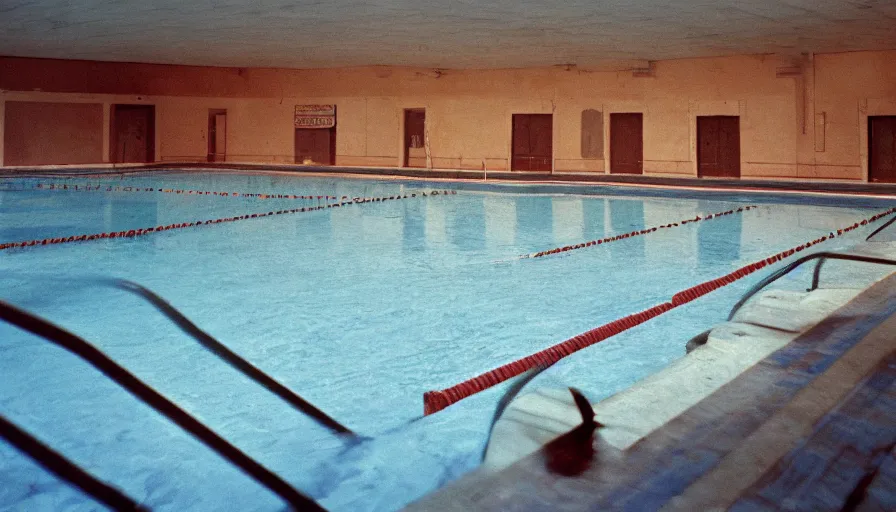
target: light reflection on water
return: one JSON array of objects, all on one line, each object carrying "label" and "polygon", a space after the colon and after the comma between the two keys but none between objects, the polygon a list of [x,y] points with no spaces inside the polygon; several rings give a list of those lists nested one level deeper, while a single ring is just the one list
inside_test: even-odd
[{"label": "light reflection on water", "polygon": [[[457,195],[410,199],[173,231],[127,240],[98,241],[0,252],[2,297],[77,332],[305,492],[336,510],[393,510],[475,467],[500,386],[409,425],[422,413],[422,392],[440,389],[617,318],[664,301],[674,293],[871,215],[865,208],[764,202],[755,210],[536,260],[514,261],[516,256],[735,208],[751,202],[743,197],[700,199],[625,196],[529,195],[462,191]],[[0,328],[0,412],[148,505],[160,510],[270,510],[279,507],[275,498],[71,356],[5,325]],[[121,230],[292,208],[312,202],[163,194],[32,191],[36,180],[16,179],[24,190],[0,189],[0,242]],[[557,363],[538,382],[576,385],[595,401],[627,387],[683,355],[686,340],[724,318],[732,303],[765,273],[759,273]],[[345,424],[375,439],[349,448],[207,354],[146,305],[119,292],[27,277],[36,273],[63,276],[108,275],[134,280],[158,292],[211,334]],[[177,174],[172,176],[134,176],[102,183],[248,192],[381,196],[439,188],[445,185],[271,176]],[[91,510],[95,504],[64,486],[6,445],[0,445],[0,508]],[[856,243],[871,227],[816,248],[830,251]]]}]

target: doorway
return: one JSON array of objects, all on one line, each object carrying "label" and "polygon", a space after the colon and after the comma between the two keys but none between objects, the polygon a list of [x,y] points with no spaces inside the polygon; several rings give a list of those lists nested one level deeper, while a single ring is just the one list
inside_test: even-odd
[{"label": "doorway", "polygon": [[896,116],[869,116],[868,120],[869,160],[869,182],[896,183]]},{"label": "doorway", "polygon": [[309,165],[335,165],[335,144],[336,136],[335,127],[317,129],[313,128],[296,128],[294,145],[295,147],[295,163]]},{"label": "doorway", "polygon": [[617,174],[643,174],[643,113],[612,113],[610,117],[610,173]]},{"label": "doorway", "polygon": [[697,116],[697,147],[698,177],[740,178],[740,139],[739,116]]},{"label": "doorway", "polygon": [[209,109],[208,122],[208,151],[207,162],[222,162],[226,161],[226,109]]},{"label": "doorway", "polygon": [[110,162],[115,163],[148,163],[154,161],[155,151],[155,125],[154,121],[155,115],[154,105],[136,105],[114,104],[111,111],[110,150]]},{"label": "doorway", "polygon": [[512,114],[512,149],[511,170],[518,171],[529,171],[552,172],[552,114]]},{"label": "doorway", "polygon": [[406,109],[405,112],[404,124],[405,128],[404,133],[404,161],[403,163],[405,167],[426,167],[427,163],[425,144],[425,109]]}]

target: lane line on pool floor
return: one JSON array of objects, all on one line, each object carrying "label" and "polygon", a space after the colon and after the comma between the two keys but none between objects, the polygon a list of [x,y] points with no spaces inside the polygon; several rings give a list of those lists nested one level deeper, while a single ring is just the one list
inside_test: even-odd
[{"label": "lane line on pool floor", "polygon": [[708,214],[702,217],[698,214],[695,218],[682,220],[670,223],[603,238],[575,244],[518,256],[516,260],[538,258],[585,248],[612,242],[637,236],[644,235],[654,232],[660,229],[666,229],[701,221],[709,220],[724,216],[760,208],[756,205],[750,205],[720,212]]},{"label": "lane line on pool floor", "polygon": [[[114,232],[105,232],[64,237],[40,239],[0,244],[0,251],[8,249],[50,245],[106,239],[125,238],[132,238],[158,232],[231,222],[287,214],[304,213],[359,204],[414,198],[419,196],[415,193],[411,194],[381,197],[355,198],[350,201],[345,201],[318,206],[310,206],[285,210],[281,210],[199,221],[171,224],[163,226],[125,230]],[[423,193],[419,197],[436,197],[442,195],[457,195],[455,190],[433,190],[429,194]]]},{"label": "lane line on pool floor", "polygon": [[590,330],[528,356],[516,360],[445,389],[425,392],[423,396],[425,415],[432,414],[462,400],[539,366],[548,366],[578,351],[607,339],[720,288],[728,285],[767,266],[775,263],[820,243],[838,237],[896,212],[896,206],[841,229],[790,249],[785,250],[761,260],[737,269],[725,275],[688,288],[673,295],[670,301],[659,304],[645,310],[626,316]]}]

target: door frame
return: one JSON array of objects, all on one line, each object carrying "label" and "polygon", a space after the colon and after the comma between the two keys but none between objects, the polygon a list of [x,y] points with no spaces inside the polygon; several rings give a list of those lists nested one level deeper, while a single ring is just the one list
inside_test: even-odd
[{"label": "door frame", "polygon": [[[706,116],[740,116],[740,132],[743,133],[746,125],[746,105],[744,100],[720,100],[718,101],[691,101],[688,108],[689,126],[689,155],[691,166],[691,175],[696,179],[699,175],[699,165],[697,157],[697,117]],[[744,177],[745,164],[743,146],[743,139],[741,139],[740,166],[741,179]]]},{"label": "door frame", "polygon": [[[215,121],[215,117],[221,114],[225,115],[226,120],[227,108],[208,108],[208,114],[207,147],[208,151],[207,158],[207,162],[216,162],[216,155],[221,154],[212,151],[214,142],[215,139],[211,136],[213,128],[216,130]],[[223,158],[222,162],[226,161],[226,150],[227,130],[227,126],[225,123],[225,132],[224,136],[225,142],[225,152],[222,154]],[[213,149],[217,150],[217,146]]]},{"label": "door frame", "polygon": [[297,165],[303,165],[297,161],[298,155],[296,149],[296,135],[300,130],[304,131],[305,130],[329,133],[329,146],[328,150],[329,154],[329,161],[325,163],[316,162],[314,165],[321,166],[334,166],[336,161],[336,139],[337,127],[335,126],[328,128],[294,128],[293,133],[293,163]]},{"label": "door frame", "polygon": [[870,99],[866,98],[859,101],[859,143],[860,155],[861,175],[863,182],[870,183],[870,150],[869,117],[878,116],[896,116],[896,100],[884,99]]},{"label": "door frame", "polygon": [[558,123],[555,123],[556,119],[553,111],[545,111],[542,109],[533,109],[529,110],[514,110],[509,113],[508,126],[508,142],[507,172],[545,172],[543,171],[514,171],[513,168],[513,145],[514,125],[513,118],[517,115],[547,115],[551,116],[551,144],[550,169],[549,173],[553,174],[556,162],[556,149]]},{"label": "door frame", "polygon": [[[615,111],[607,113],[608,119],[606,134],[608,145],[605,151],[607,155],[606,166],[606,174],[612,174],[644,175],[644,165],[645,161],[644,154],[644,132],[645,134],[644,124],[645,112],[639,110],[635,111],[625,110],[623,111]],[[613,130],[612,121],[614,115],[619,115],[622,114],[639,114],[641,117],[641,148],[640,173],[624,173],[620,172],[612,173],[612,134]]]},{"label": "door frame", "polygon": [[147,128],[148,141],[147,152],[147,159],[145,163],[152,163],[158,161],[159,157],[156,141],[157,137],[156,108],[156,104],[140,103],[115,103],[110,104],[109,119],[109,142],[108,155],[110,163],[123,163],[117,162],[116,153],[118,138],[116,127],[116,116],[117,112],[120,107],[131,108],[140,107],[149,109],[151,113],[149,124]]},{"label": "door frame", "polygon": [[700,115],[695,117],[696,123],[696,127],[697,153],[696,157],[697,161],[697,177],[701,179],[705,177],[700,175],[700,141],[699,118],[732,118],[737,119],[738,167],[737,177],[731,176],[706,176],[706,178],[713,179],[742,179],[742,136],[741,138],[742,132],[741,122],[742,118],[738,115],[729,116],[717,115]]},{"label": "door frame", "polygon": [[[513,115],[518,114],[550,114],[553,116],[556,114],[555,110],[542,102],[536,102],[529,108],[517,108],[518,105],[507,111],[507,115],[505,122],[506,151],[505,156],[506,171],[510,172],[512,168],[513,148]],[[557,154],[557,145],[559,129],[555,117],[552,117],[552,137],[551,172],[552,174],[556,166]]]},{"label": "door frame", "polygon": [[[642,130],[647,125],[650,114],[650,110],[649,106],[646,102],[634,100],[620,100],[603,103],[599,107],[603,115],[603,119],[604,127],[602,137],[603,135],[603,173],[609,175],[610,171],[610,132],[611,114],[618,113],[642,113]],[[648,161],[645,156],[643,159],[644,174],[646,174],[646,165]],[[646,144],[642,149],[646,156]],[[590,108],[599,108],[596,105]]]},{"label": "door frame", "polygon": [[[872,120],[875,118],[891,118],[896,122],[896,115],[868,115],[867,118],[867,125],[865,128],[868,134],[867,139],[867,147],[868,153],[867,160],[868,174],[867,179],[870,183],[871,161],[872,152],[871,149],[872,140],[871,134],[872,130],[871,129]],[[879,183],[884,183],[889,184],[896,183],[896,181],[890,182],[884,181]]]},{"label": "door frame", "polygon": [[422,112],[424,117],[423,132],[423,147],[427,157],[427,161],[432,161],[428,151],[426,139],[427,134],[426,125],[427,120],[426,107],[406,107],[402,109],[401,122],[401,136],[400,143],[401,147],[400,168],[413,168],[411,169],[427,168],[427,164],[422,167],[409,167],[409,147],[407,138],[408,134],[407,127],[407,120],[410,112]]}]

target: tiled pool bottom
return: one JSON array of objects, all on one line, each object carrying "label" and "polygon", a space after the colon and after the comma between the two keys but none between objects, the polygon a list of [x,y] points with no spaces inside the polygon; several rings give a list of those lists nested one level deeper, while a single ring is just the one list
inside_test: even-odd
[{"label": "tiled pool bottom", "polygon": [[[459,184],[179,173],[104,180],[66,180],[73,183],[248,192],[387,197],[412,190],[459,189],[457,196],[361,204],[346,208],[177,230],[130,240],[105,240],[2,252],[4,299],[39,313],[91,340],[117,360],[306,493],[333,510],[394,510],[476,467],[494,405],[504,386],[491,389],[420,421],[422,392],[447,386],[667,298],[678,291],[865,217],[884,205],[837,199],[846,205],[782,202],[754,196],[667,198],[633,196],[631,191],[572,189],[573,194],[529,195],[525,188],[467,191]],[[156,415],[66,354],[4,326],[0,412],[156,510],[271,510],[280,507],[278,500]],[[0,193],[0,242],[137,228],[296,207],[295,201],[155,194],[34,190],[37,180],[16,180],[20,189]],[[539,380],[578,386],[594,401],[625,388],[684,354],[684,341],[720,320],[756,277],[750,277],[559,362]],[[358,445],[342,443],[202,351],[148,306],[114,290],[81,287],[58,276],[112,275],[137,281],[160,293],[204,329],[351,428],[374,439]],[[94,505],[4,445],[0,506],[33,510],[91,509]],[[759,209],[543,259],[509,262],[517,256],[754,203]],[[847,247],[868,233],[870,227],[818,247],[826,250]]]}]

